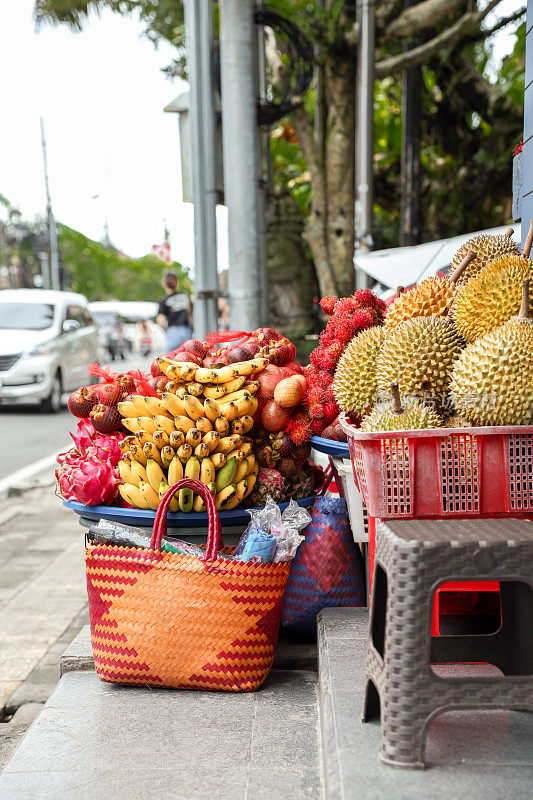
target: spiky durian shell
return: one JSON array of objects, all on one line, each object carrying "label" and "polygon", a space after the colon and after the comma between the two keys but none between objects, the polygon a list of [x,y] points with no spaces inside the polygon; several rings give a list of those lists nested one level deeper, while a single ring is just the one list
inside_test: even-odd
[{"label": "spiky durian shell", "polygon": [[344,350],[336,368],[333,385],[336,400],[340,408],[344,411],[356,414],[360,416],[373,407],[377,390],[376,377],[376,359],[385,338],[384,328],[376,326],[363,331],[353,338]]},{"label": "spiky durian shell", "polygon": [[[452,366],[463,347],[464,343],[454,325],[449,319],[441,317],[420,317],[402,323],[388,334],[376,362],[377,385],[380,390],[389,391],[392,384],[397,382],[401,396],[431,397],[439,408],[447,393]],[[430,389],[423,387],[425,383],[429,384]]]},{"label": "spiky durian shell", "polygon": [[451,416],[445,418],[443,424],[444,428],[460,428],[471,427],[472,425],[471,421],[459,414],[456,413]]},{"label": "spiky durian shell", "polygon": [[476,258],[468,265],[457,282],[458,285],[464,284],[474,276],[479,273],[481,269],[494,259],[503,255],[518,254],[520,252],[517,244],[513,242],[510,238],[503,235],[485,235],[481,234],[473,237],[463,244],[455,254],[451,263],[451,273],[459,266],[468,254],[469,250],[474,250],[477,254]]},{"label": "spiky durian shell", "polygon": [[367,415],[361,421],[361,431],[413,430],[442,427],[442,419],[434,410],[414,398],[404,403],[404,410],[400,415],[392,411],[393,400],[380,403]]},{"label": "spiky durian shell", "polygon": [[455,296],[457,290],[454,284],[444,277],[430,277],[419,285],[403,293],[389,306],[384,323],[387,330],[391,330],[401,323],[409,319],[419,317],[441,316],[451,304]]},{"label": "spiky durian shell", "polygon": [[[533,261],[515,255],[499,257],[486,266],[457,293],[452,309],[452,316],[459,331],[466,340],[472,341],[498,327],[516,315],[520,309],[522,293],[522,281],[528,278],[533,279]],[[533,315],[533,293],[530,302],[530,310]]]},{"label": "spiky durian shell", "polygon": [[452,399],[458,412],[468,417],[474,425],[528,425],[533,421],[533,328],[528,321],[513,320],[490,332],[468,345],[458,358],[453,368],[450,386]]}]

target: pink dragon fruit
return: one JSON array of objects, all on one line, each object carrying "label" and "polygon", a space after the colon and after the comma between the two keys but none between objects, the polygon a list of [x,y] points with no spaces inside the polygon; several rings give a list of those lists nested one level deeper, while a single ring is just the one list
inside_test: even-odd
[{"label": "pink dragon fruit", "polygon": [[89,506],[110,504],[114,499],[117,493],[118,479],[116,471],[109,460],[104,460],[92,455],[75,458],[75,451],[71,450],[65,456],[55,473],[58,484],[59,493],[68,501],[74,500]]},{"label": "pink dragon fruit", "polygon": [[109,434],[100,434],[94,428],[91,422],[84,420],[80,420],[77,425],[76,434],[70,433],[75,445],[75,450],[82,456],[90,455],[105,460],[109,459],[114,467],[117,465],[122,455],[119,445],[125,434],[121,433]]},{"label": "pink dragon fruit", "polygon": [[276,469],[270,468],[261,468],[258,473],[257,480],[251,495],[251,499],[256,506],[264,506],[267,496],[271,496],[275,503],[283,502],[286,497],[288,489],[288,484],[284,477]]}]

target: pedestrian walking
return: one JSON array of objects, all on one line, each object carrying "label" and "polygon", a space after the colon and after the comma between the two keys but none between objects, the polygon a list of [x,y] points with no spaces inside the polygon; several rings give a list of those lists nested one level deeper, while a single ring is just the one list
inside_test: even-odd
[{"label": "pedestrian walking", "polygon": [[178,277],[176,273],[168,271],[164,274],[162,285],[166,292],[166,296],[160,301],[156,321],[166,332],[165,341],[165,351],[170,352],[176,349],[184,342],[192,337],[192,304],[189,294],[184,291],[177,291],[178,285]]}]

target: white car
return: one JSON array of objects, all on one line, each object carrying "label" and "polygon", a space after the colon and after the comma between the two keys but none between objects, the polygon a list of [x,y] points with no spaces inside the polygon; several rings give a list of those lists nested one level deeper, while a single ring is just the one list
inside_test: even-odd
[{"label": "white car", "polygon": [[43,410],[55,412],[60,409],[62,392],[70,392],[82,385],[91,383],[86,369],[90,363],[98,360],[98,336],[93,319],[88,309],[88,302],[83,295],[68,292],[34,289],[0,290],[0,402],[18,403],[39,401]]}]

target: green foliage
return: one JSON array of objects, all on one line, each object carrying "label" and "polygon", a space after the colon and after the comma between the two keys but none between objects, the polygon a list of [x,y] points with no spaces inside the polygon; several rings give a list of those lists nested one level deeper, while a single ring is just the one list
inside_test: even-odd
[{"label": "green foliage", "polygon": [[290,193],[298,205],[301,214],[304,219],[308,218],[311,199],[311,183],[305,159],[296,138],[292,141],[285,138],[283,131],[287,130],[287,126],[281,126],[272,133],[270,141],[270,149],[273,181],[275,190],[284,190]]},{"label": "green foliage", "polygon": [[61,258],[67,272],[70,288],[85,295],[90,301],[112,299],[127,301],[132,300],[155,301],[162,296],[161,280],[164,269],[173,269],[178,275],[180,289],[190,291],[191,285],[187,270],[176,262],[167,267],[157,255],[148,255],[138,259],[129,258],[103,246],[80,233],[64,225],[59,225],[58,229]]}]

